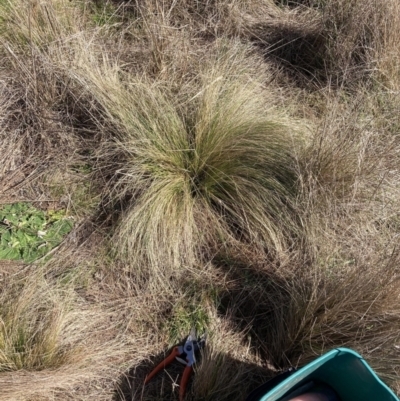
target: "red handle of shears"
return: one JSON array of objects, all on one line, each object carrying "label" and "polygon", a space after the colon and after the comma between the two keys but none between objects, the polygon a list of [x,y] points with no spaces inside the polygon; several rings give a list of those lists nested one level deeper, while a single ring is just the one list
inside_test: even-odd
[{"label": "red handle of shears", "polygon": [[193,371],[193,367],[191,366],[186,366],[182,375],[179,391],[179,400],[182,401],[184,400],[184,398],[186,391],[187,384],[191,375]]},{"label": "red handle of shears", "polygon": [[156,375],[167,366],[171,363],[173,362],[176,357],[176,356],[180,355],[180,352],[178,347],[174,347],[171,352],[169,356],[156,366],[150,374],[146,376],[144,383],[145,384],[146,384]]}]

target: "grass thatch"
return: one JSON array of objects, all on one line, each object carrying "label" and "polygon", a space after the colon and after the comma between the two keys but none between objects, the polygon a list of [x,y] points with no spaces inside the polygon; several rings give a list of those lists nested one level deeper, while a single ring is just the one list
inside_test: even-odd
[{"label": "grass thatch", "polygon": [[177,399],[179,366],[143,387],[144,376],[169,348],[186,335],[192,326],[208,332],[208,345],[198,364],[187,397],[196,400],[241,400],[253,388],[289,365],[301,365],[337,345],[357,349],[395,391],[399,391],[399,329],[398,252],[400,195],[399,88],[399,7],[397,1],[292,0],[196,1],[44,0],[40,1],[0,0],[0,204],[27,200],[43,210],[64,209],[74,220],[74,228],[62,244],[34,266],[0,261],[0,400],[148,400]]},{"label": "grass thatch", "polygon": [[3,389],[0,399],[9,400],[47,399],[49,394],[61,391],[66,398],[82,380],[87,384],[86,393],[98,397],[97,389],[89,384],[107,371],[109,376],[114,375],[119,369],[115,363],[122,353],[115,340],[115,328],[105,323],[105,316],[110,313],[97,307],[91,307],[80,299],[74,291],[73,284],[73,274],[66,275],[55,281],[43,279],[43,270],[35,271],[29,271],[16,274],[3,274],[0,317],[1,326],[0,337],[0,381]]}]

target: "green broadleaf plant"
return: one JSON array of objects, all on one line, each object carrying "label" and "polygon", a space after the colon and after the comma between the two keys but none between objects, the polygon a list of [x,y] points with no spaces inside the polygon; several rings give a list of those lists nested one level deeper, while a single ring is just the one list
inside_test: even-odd
[{"label": "green broadleaf plant", "polygon": [[64,211],[53,211],[45,212],[28,203],[19,202],[19,203],[3,205],[0,209],[0,259],[17,260],[22,260],[28,263],[32,262],[46,255],[50,250],[59,245],[65,236],[71,231],[73,224],[71,218],[67,217]]}]

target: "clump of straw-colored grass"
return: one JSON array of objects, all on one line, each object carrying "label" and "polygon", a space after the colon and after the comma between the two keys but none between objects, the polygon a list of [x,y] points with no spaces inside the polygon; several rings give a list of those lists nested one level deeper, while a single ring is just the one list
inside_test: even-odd
[{"label": "clump of straw-colored grass", "polygon": [[80,354],[79,346],[71,341],[75,336],[74,313],[71,313],[71,305],[69,300],[62,296],[61,292],[53,290],[43,281],[37,283],[29,282],[22,285],[15,283],[1,291],[1,307],[0,311],[1,317],[0,340],[0,372],[23,370],[42,370],[48,368],[56,368],[74,361]]},{"label": "clump of straw-colored grass", "polygon": [[[225,244],[237,241],[246,242],[275,253],[282,252],[294,226],[290,216],[296,194],[295,184],[296,180],[293,146],[296,141],[294,131],[286,125],[283,116],[273,107],[264,106],[270,101],[256,78],[247,72],[242,50],[237,56],[232,51],[219,54],[205,69],[194,83],[199,89],[196,93],[174,94],[166,86],[138,80],[124,84],[118,82],[108,86],[108,91],[101,94],[103,106],[118,129],[112,145],[107,144],[99,156],[109,169],[111,159],[116,167],[109,186],[111,197],[120,201],[123,208],[118,228],[113,238],[119,255],[141,269],[186,266],[196,264],[206,255],[210,256]],[[97,91],[102,91],[103,86],[97,84]]]},{"label": "clump of straw-colored grass", "polygon": [[[110,399],[113,389],[113,385],[121,372],[133,355],[130,342],[116,331],[114,325],[109,323],[112,310],[89,304],[78,296],[74,289],[74,274],[65,275],[59,279],[45,279],[41,268],[36,266],[34,271],[30,269],[16,274],[3,274],[3,285],[0,291],[0,382],[2,389],[0,400],[12,400],[52,399],[57,394],[64,399],[74,399],[86,396],[102,400]],[[99,389],[100,380],[104,386]],[[136,356],[142,353],[138,349]]]}]

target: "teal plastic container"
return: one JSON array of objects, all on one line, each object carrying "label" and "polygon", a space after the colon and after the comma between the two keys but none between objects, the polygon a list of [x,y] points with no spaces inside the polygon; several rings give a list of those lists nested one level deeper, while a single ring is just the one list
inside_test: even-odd
[{"label": "teal plastic container", "polygon": [[267,392],[258,401],[278,401],[287,394],[303,384],[310,381],[322,382],[332,387],[340,397],[341,401],[400,401],[399,399],[389,387],[381,381],[373,370],[361,356],[353,350],[345,348],[337,348],[323,355],[314,361],[299,369]]}]

